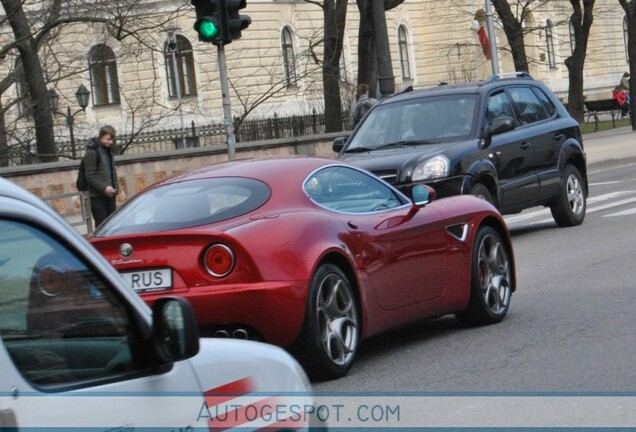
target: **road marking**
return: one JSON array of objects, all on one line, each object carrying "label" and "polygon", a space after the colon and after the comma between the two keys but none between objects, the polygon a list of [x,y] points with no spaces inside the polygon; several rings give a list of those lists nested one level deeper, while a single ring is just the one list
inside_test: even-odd
[{"label": "road marking", "polygon": [[610,214],[602,216],[605,217],[623,216],[627,215],[636,214],[636,208],[631,208],[633,209],[629,209],[615,213]]},{"label": "road marking", "polygon": [[618,180],[616,181],[611,181],[594,183],[590,183],[589,185],[590,187],[595,186],[608,185],[620,183],[622,183],[626,180]]},{"label": "road marking", "polygon": [[[587,214],[631,203],[636,202],[636,197],[624,199],[597,206],[592,208],[588,207],[586,211]],[[506,217],[505,220],[508,225],[536,217],[542,216],[548,213],[549,209],[540,210],[532,212],[522,215],[510,217],[511,218]],[[611,198],[636,192],[636,191],[621,191],[598,196],[595,201],[600,202],[605,201]],[[553,221],[552,217],[531,222],[529,225],[545,223]],[[636,209],[630,209],[625,211],[614,213],[618,216],[623,214],[627,215],[636,213]],[[588,200],[588,204],[593,201],[592,199]]]}]

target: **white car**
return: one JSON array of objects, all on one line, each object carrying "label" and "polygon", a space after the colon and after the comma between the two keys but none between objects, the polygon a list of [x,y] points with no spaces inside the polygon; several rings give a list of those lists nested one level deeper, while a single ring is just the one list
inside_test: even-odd
[{"label": "white car", "polygon": [[163,299],[149,308],[102,256],[52,209],[32,194],[0,178],[0,427],[4,430],[39,428],[110,430],[222,430],[234,427],[249,430],[267,427],[296,430],[321,425],[313,423],[311,387],[303,370],[293,358],[280,348],[256,342],[218,339],[199,339],[193,311],[186,300],[175,297]]}]

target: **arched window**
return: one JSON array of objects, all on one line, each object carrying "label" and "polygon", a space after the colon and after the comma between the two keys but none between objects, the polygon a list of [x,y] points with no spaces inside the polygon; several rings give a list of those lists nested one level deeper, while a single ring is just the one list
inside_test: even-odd
[{"label": "arched window", "polygon": [[191,43],[183,36],[179,35],[175,35],[173,40],[168,40],[165,44],[164,48],[166,71],[166,76],[168,77],[169,97],[193,96],[197,94],[197,86],[195,73],[193,52]]},{"label": "arched window", "polygon": [[623,19],[623,28],[624,44],[625,50],[626,62],[629,63],[629,59],[628,42],[629,41],[628,26],[627,18],[626,15]]},{"label": "arched window", "polygon": [[554,47],[553,32],[553,25],[551,20],[547,20],[545,30],[546,39],[547,57],[549,67],[556,67],[556,63]]},{"label": "arched window", "polygon": [[111,48],[106,45],[102,44],[92,48],[89,54],[89,64],[93,103],[97,106],[103,105],[120,104],[120,92],[118,80],[117,65],[115,56]]},{"label": "arched window", "polygon": [[288,27],[284,27],[281,34],[281,43],[283,56],[285,79],[287,87],[296,86],[297,82],[294,52],[292,34]]},{"label": "arched window", "polygon": [[569,37],[571,52],[574,53],[576,46],[576,40],[574,26],[571,21],[569,24]]},{"label": "arched window", "polygon": [[398,29],[398,48],[401,67],[402,75],[403,80],[412,78],[411,71],[409,55],[408,44],[407,31],[405,25],[400,25]]}]

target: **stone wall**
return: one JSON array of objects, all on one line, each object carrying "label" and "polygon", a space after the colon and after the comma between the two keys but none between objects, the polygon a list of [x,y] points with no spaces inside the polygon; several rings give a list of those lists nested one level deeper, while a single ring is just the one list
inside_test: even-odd
[{"label": "stone wall", "polygon": [[[207,165],[228,161],[227,149],[224,145],[215,147],[194,148],[148,154],[122,155],[115,157],[117,168],[120,194],[118,198],[118,205],[122,204],[128,199],[144,188],[156,182],[171,176]],[[0,168],[0,176],[9,180],[27,189],[46,200],[59,212],[68,219],[72,220],[81,215],[80,196],[75,187],[75,182],[79,164],[79,160],[45,163],[6,168]],[[304,155],[331,158],[335,158],[336,154],[331,149],[333,139],[347,133],[337,133],[297,138],[236,144],[235,150],[236,159],[290,155]]]}]

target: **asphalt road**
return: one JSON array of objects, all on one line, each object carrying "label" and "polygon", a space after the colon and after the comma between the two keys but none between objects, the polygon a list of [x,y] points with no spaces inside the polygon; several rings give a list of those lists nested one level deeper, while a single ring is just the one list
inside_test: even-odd
[{"label": "asphalt road", "polygon": [[636,392],[636,326],[634,322],[636,299],[636,192],[635,165],[613,165],[595,169],[589,174],[590,194],[586,219],[581,227],[559,228],[552,221],[549,211],[541,208],[530,209],[521,214],[506,217],[512,234],[518,273],[518,290],[513,296],[509,315],[501,324],[479,328],[464,328],[451,316],[424,322],[375,337],[364,342],[358,359],[349,375],[339,380],[314,384],[318,392]]}]

